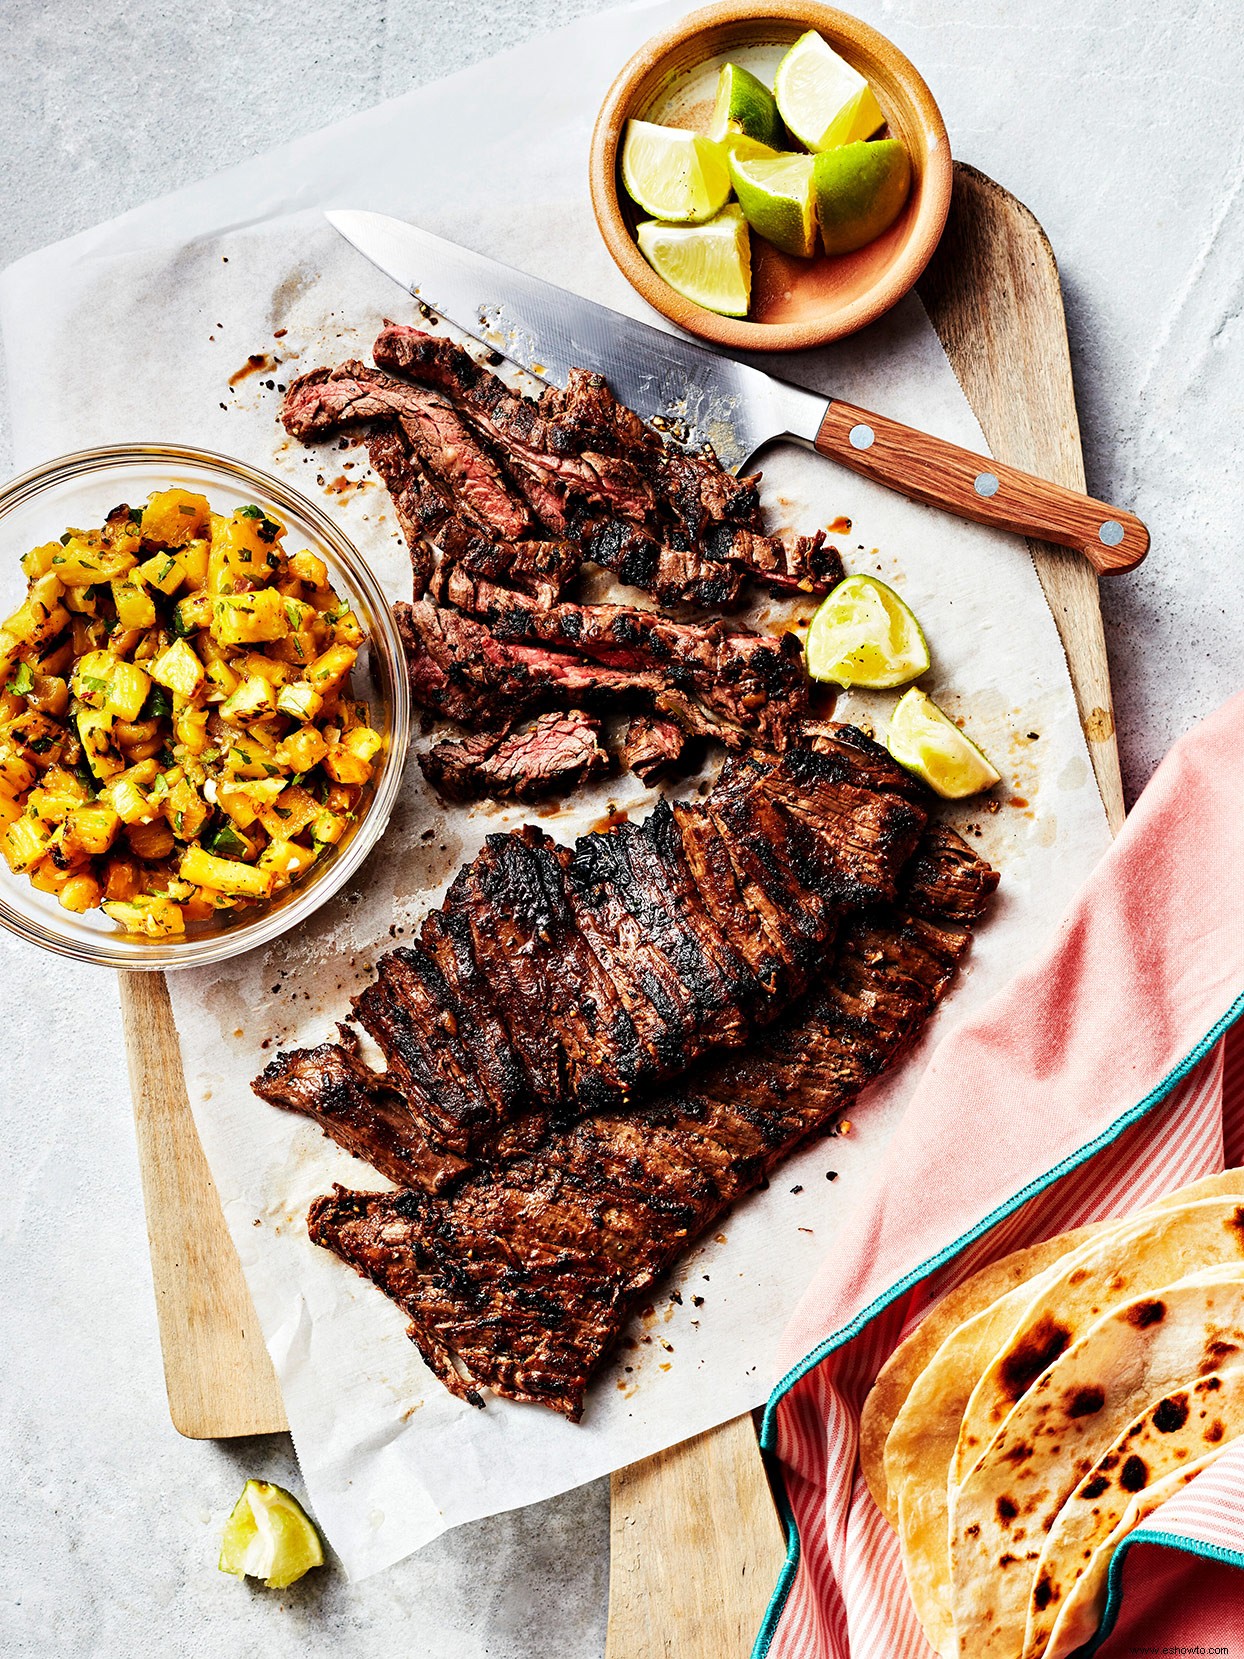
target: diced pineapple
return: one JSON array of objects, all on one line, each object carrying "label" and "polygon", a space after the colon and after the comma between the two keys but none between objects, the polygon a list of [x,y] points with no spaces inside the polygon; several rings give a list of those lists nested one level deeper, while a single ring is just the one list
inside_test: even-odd
[{"label": "diced pineapple", "polygon": [[365,784],[371,777],[371,764],[355,754],[342,742],[329,747],[323,762],[324,770],[337,784]]},{"label": "diced pineapple", "polygon": [[305,585],[317,589],[326,589],[328,585],[328,572],[324,562],[308,550],[303,550],[291,556],[288,561],[289,572]]},{"label": "diced pineapple", "polygon": [[172,616],[174,634],[185,637],[211,626],[213,597],[205,592],[194,592],[181,599],[175,607]]},{"label": "diced pineapple", "polygon": [[72,877],[73,872],[66,868],[51,856],[45,856],[25,871],[32,885],[36,890],[53,894],[59,894]]},{"label": "diced pineapple", "polygon": [[275,889],[279,890],[290,884],[316,861],[317,853],[315,849],[303,847],[288,840],[281,840],[274,837],[260,855],[258,867],[271,873]]},{"label": "diced pineapple", "polygon": [[154,626],[158,618],[154,601],[144,587],[138,582],[129,578],[113,579],[111,587],[119,625],[126,629],[146,629]]},{"label": "diced pineapple", "polygon": [[362,644],[364,632],[353,610],[347,610],[332,623],[332,638],[334,643],[356,648]]},{"label": "diced pineapple", "polygon": [[28,580],[36,580],[46,574],[57,561],[58,555],[62,555],[63,549],[59,542],[53,542],[32,549],[20,559],[21,567]]},{"label": "diced pineapple", "polygon": [[126,831],[126,840],[136,856],[146,861],[157,861],[168,857],[174,849],[174,835],[172,827],[161,817],[148,822],[141,822],[128,825]]},{"label": "diced pineapple", "polygon": [[314,660],[306,672],[306,679],[317,692],[324,696],[338,688],[349,675],[357,658],[357,652],[352,648],[341,645],[333,645]]},{"label": "diced pineapple", "polygon": [[125,762],[114,741],[112,731],[114,720],[113,714],[100,710],[84,708],[77,714],[76,725],[84,754],[94,776],[102,780],[124,770]]},{"label": "diced pineapple", "polygon": [[111,808],[126,826],[151,822],[156,817],[159,810],[158,804],[152,803],[131,775],[112,779],[100,792],[98,801]]},{"label": "diced pineapple", "polygon": [[292,784],[283,790],[271,804],[259,813],[259,823],[272,840],[292,839],[302,834],[318,817],[322,809],[319,802],[301,786]]},{"label": "diced pineapple", "polygon": [[289,631],[281,594],[274,589],[266,588],[255,592],[236,594],[219,594],[214,601],[211,632],[221,645],[239,645],[281,640]]},{"label": "diced pineapple", "polygon": [[322,708],[324,699],[306,680],[298,680],[282,687],[277,699],[278,711],[296,720],[305,722],[313,720]]},{"label": "diced pineapple", "polygon": [[63,844],[67,852],[95,856],[101,855],[109,850],[117,836],[121,821],[116,811],[108,805],[99,801],[74,807],[66,818]]},{"label": "diced pineapple", "polygon": [[106,913],[130,932],[139,933],[158,938],[184,933],[185,921],[181,908],[174,902],[159,894],[139,894],[129,901],[105,900],[102,907]]},{"label": "diced pineapple", "polygon": [[258,675],[252,675],[242,682],[227,700],[220,707],[221,718],[232,724],[250,725],[274,713],[277,707],[272,683]]},{"label": "diced pineapple", "polygon": [[34,765],[13,746],[6,744],[0,746],[0,791],[15,795],[30,789],[36,783],[38,772]]},{"label": "diced pineapple", "polygon": [[198,847],[191,847],[185,852],[181,860],[178,872],[182,879],[199,886],[230,895],[265,897],[271,892],[273,883],[272,872],[234,860],[219,858]]},{"label": "diced pineapple", "polygon": [[282,561],[278,539],[283,533],[281,526],[259,509],[236,509],[228,520],[214,515],[206,586],[215,594],[228,594],[247,584],[257,586],[267,583],[279,571]]},{"label": "diced pineapple", "polygon": [[178,710],[174,720],[174,730],[178,742],[182,744],[194,755],[202,754],[207,747],[207,727],[208,711],[188,707]]},{"label": "diced pineapple", "polygon": [[298,773],[306,773],[321,761],[328,751],[328,746],[321,732],[313,726],[307,725],[289,734],[278,746],[275,752],[276,763]]},{"label": "diced pineapple", "polygon": [[246,676],[257,675],[266,680],[276,688],[283,686],[293,675],[289,665],[258,652],[249,652],[235,660],[234,666]]},{"label": "diced pineapple", "polygon": [[60,890],[59,901],[64,908],[76,913],[84,913],[99,906],[103,895],[103,889],[100,883],[94,876],[83,873],[73,874]]},{"label": "diced pineapple", "polygon": [[52,827],[35,818],[25,815],[14,820],[6,829],[0,848],[11,870],[16,874],[21,874],[31,869],[45,854],[53,833]]},{"label": "diced pineapple", "polygon": [[99,532],[75,532],[64,546],[58,548],[53,557],[52,568],[66,588],[81,588],[104,583],[122,577],[134,567],[136,560],[134,552],[125,546],[108,545]]},{"label": "diced pineapple", "polygon": [[[0,672],[6,674],[18,651],[24,647],[54,638],[70,621],[70,614],[59,601],[47,602],[32,595],[6,619],[0,632]],[[5,637],[11,635],[11,645]]]},{"label": "diced pineapple", "polygon": [[360,725],[347,730],[342,739],[342,745],[361,760],[370,761],[383,747],[383,739],[378,732],[366,725]]},{"label": "diced pineapple", "polygon": [[171,488],[151,495],[142,517],[142,532],[144,539],[168,547],[178,548],[206,534],[211,517],[209,504],[203,496],[175,488]]},{"label": "diced pineapple", "polygon": [[225,753],[225,769],[232,778],[264,779],[276,776],[282,770],[273,758],[275,746],[267,741],[264,733],[256,727],[245,733],[239,732],[232,738]]},{"label": "diced pineapple", "polygon": [[220,783],[216,785],[217,802],[237,827],[245,829],[255,822],[259,813],[267,808],[287,786],[287,781],[283,776],[257,778],[241,783]]},{"label": "diced pineapple", "polygon": [[181,841],[192,841],[197,838],[210,815],[211,809],[188,780],[183,778],[176,783],[163,803],[164,815],[176,838]]},{"label": "diced pineapple", "polygon": [[186,584],[193,593],[202,589],[206,583],[209,565],[210,545],[206,539],[197,537],[179,550],[179,557],[186,573]]},{"label": "diced pineapple", "polygon": [[171,596],[185,580],[187,574],[185,566],[175,554],[161,551],[140,565],[135,573],[149,587],[154,588],[166,596]]},{"label": "diced pineapple", "polygon": [[0,790],[0,840],[10,824],[22,816],[23,810],[22,804],[12,796]]},{"label": "diced pineapple", "polygon": [[325,809],[318,814],[311,828],[313,840],[317,843],[334,844],[339,841],[348,827],[349,819],[345,814]]},{"label": "diced pineapple", "polygon": [[171,691],[187,699],[192,697],[204,680],[204,668],[194,651],[184,639],[178,639],[150,664],[151,677]]}]

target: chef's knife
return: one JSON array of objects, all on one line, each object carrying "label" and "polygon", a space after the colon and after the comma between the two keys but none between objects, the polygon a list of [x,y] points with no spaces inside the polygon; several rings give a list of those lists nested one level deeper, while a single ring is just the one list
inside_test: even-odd
[{"label": "chef's knife", "polygon": [[620,401],[693,446],[710,443],[723,463],[737,470],[766,442],[787,437],[808,442],[820,453],[907,496],[973,520],[1081,551],[1102,574],[1132,568],[1144,557],[1150,543],[1147,529],[1138,517],[857,407],[810,391],[618,313],[389,216],[363,211],[333,211],[326,218],[349,242],[427,308],[528,372],[561,385],[575,366],[601,372]]}]

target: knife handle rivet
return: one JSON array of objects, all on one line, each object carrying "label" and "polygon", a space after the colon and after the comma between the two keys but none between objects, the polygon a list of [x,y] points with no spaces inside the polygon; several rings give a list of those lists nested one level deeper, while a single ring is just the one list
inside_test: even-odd
[{"label": "knife handle rivet", "polygon": [[974,488],[977,495],[984,498],[994,497],[999,488],[999,479],[990,472],[982,472],[974,479]]},{"label": "knife handle rivet", "polygon": [[1119,545],[1123,541],[1125,533],[1123,526],[1116,520],[1107,520],[1101,526],[1099,532],[1099,540],[1103,545],[1111,547]]},{"label": "knife handle rivet", "polygon": [[867,450],[872,446],[875,440],[874,430],[866,424],[860,423],[851,428],[848,435],[850,444],[857,450]]}]

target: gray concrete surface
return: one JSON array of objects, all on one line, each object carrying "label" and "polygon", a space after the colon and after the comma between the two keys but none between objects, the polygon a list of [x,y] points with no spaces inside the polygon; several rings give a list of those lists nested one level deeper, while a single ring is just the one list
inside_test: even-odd
[{"label": "gray concrete surface", "polygon": [[[0,1448],[5,1514],[0,1586],[0,1652],[104,1656],[378,1654],[401,1650],[438,1659],[591,1659],[602,1650],[607,1563],[607,1494],[601,1486],[469,1529],[377,1579],[352,1587],[334,1570],[280,1596],[245,1588],[214,1571],[218,1528],[247,1473],[298,1485],[287,1440],[215,1446],[180,1442],[166,1417],[115,992],[110,980],[0,941],[0,1089],[5,1287],[0,1378]],[[1106,606],[1128,790],[1134,796],[1175,736],[1239,685],[1243,481],[1236,457],[1244,396],[1240,346],[1244,162],[1244,31],[1232,0],[1172,8],[1158,0],[858,0],[856,7],[914,57],[943,105],[954,150],[1017,192],[1045,223],[1062,265],[1091,488],[1139,508],[1155,531],[1150,564],[1107,588]],[[139,202],[593,9],[579,0],[471,0],[227,3],[223,0],[5,0],[0,64],[0,264]]]}]

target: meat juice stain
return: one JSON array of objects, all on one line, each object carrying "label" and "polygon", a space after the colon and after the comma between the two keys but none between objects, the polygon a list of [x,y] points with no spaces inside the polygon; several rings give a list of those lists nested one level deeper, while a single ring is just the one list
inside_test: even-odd
[{"label": "meat juice stain", "polygon": [[826,526],[827,534],[848,534],[852,528],[852,520],[848,517],[839,515]]},{"label": "meat juice stain", "polygon": [[228,377],[228,384],[233,387],[251,376],[277,367],[277,360],[268,353],[251,353],[245,364]]},{"label": "meat juice stain", "polygon": [[595,821],[590,827],[591,833],[607,833],[630,821],[626,810],[615,807]]}]

